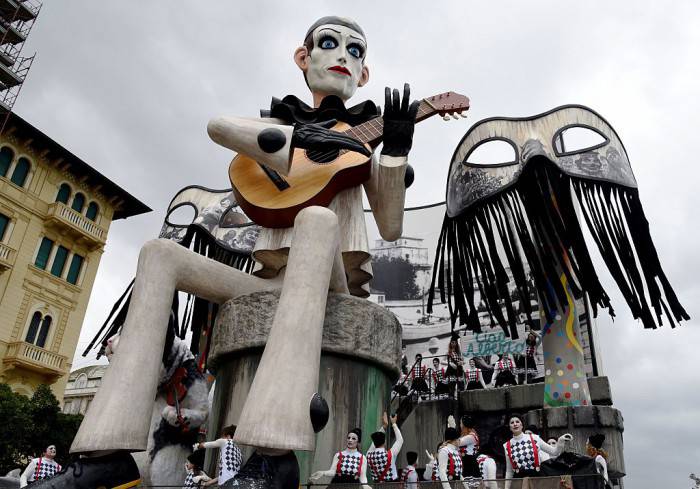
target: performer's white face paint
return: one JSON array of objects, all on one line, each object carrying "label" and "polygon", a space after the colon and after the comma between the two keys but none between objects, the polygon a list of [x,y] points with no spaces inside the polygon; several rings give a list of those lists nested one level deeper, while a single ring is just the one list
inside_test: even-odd
[{"label": "performer's white face paint", "polygon": [[53,445],[51,445],[46,448],[44,456],[47,458],[54,458],[56,455],[56,447]]},{"label": "performer's white face paint", "polygon": [[368,72],[364,64],[364,60],[366,49],[366,41],[361,34],[345,26],[327,24],[319,27],[313,32],[313,48],[307,57],[307,69],[302,68],[305,72],[307,82],[312,93],[323,95],[336,95],[344,101],[350,98],[355,92],[358,87],[364,85],[368,78]]},{"label": "performer's white face paint", "polygon": [[347,437],[347,448],[350,449],[357,449],[358,443],[358,438],[356,434],[354,433],[349,433]]},{"label": "performer's white face paint", "polygon": [[522,433],[522,429],[523,427],[522,423],[519,418],[514,417],[510,419],[509,424],[510,429],[512,433],[516,436]]}]

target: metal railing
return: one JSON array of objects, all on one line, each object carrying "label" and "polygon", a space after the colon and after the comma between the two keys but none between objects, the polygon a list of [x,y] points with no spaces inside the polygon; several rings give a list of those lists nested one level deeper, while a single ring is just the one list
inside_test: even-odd
[{"label": "metal railing", "polygon": [[[446,482],[422,480],[413,483],[395,482],[385,482],[381,483],[371,482],[367,484],[373,489],[443,489],[447,487],[451,489],[505,489],[507,483],[511,489],[573,489],[574,487],[605,488],[604,478],[599,473],[590,475],[567,475],[505,480],[505,479],[486,480],[476,479]],[[329,483],[299,483],[298,489],[330,488],[328,489],[357,489],[363,487],[357,483],[351,484],[336,483],[329,485]],[[216,485],[207,487],[235,487],[239,489],[266,489],[267,487],[264,482],[256,481],[237,481],[235,485],[227,484],[220,486]],[[164,488],[181,489],[182,485],[173,486],[157,485],[138,485],[137,488]]]}]

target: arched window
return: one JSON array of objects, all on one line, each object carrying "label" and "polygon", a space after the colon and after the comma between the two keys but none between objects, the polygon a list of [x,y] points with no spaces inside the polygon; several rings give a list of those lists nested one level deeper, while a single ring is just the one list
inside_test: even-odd
[{"label": "arched window", "polygon": [[15,167],[11,177],[11,181],[18,186],[23,187],[25,183],[31,167],[29,160],[27,158],[21,157],[18,161]]},{"label": "arched window", "polygon": [[85,196],[81,193],[79,192],[75,194],[71,208],[76,211],[80,213],[82,213],[85,203]]},{"label": "arched window", "polygon": [[52,316],[46,315],[43,319],[35,345],[44,349],[46,342],[51,325],[52,321]]},{"label": "arched window", "polygon": [[25,340],[27,342],[33,344],[36,338],[37,333],[41,322],[42,316],[40,312],[36,311],[33,315],[30,324]]},{"label": "arched window", "polygon": [[14,153],[12,149],[6,146],[0,149],[0,176],[5,177],[14,158]]},{"label": "arched window", "polygon": [[91,220],[95,221],[99,211],[99,207],[94,201],[89,203],[86,213],[86,217]]},{"label": "arched window", "polygon": [[74,388],[78,389],[79,388],[85,388],[87,385],[87,379],[88,381],[86,374],[82,373],[77,378],[74,384]]},{"label": "arched window", "polygon": [[69,185],[63,182],[60,187],[56,197],[55,201],[63,203],[67,205],[71,194],[71,189]]}]

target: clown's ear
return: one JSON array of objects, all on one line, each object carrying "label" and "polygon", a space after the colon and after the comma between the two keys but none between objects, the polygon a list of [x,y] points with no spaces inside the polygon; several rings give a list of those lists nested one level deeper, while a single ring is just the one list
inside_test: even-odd
[{"label": "clown's ear", "polygon": [[361,73],[360,78],[358,81],[358,87],[361,87],[368,83],[369,79],[369,71],[368,66],[364,65]]},{"label": "clown's ear", "polygon": [[308,64],[309,66],[308,60],[309,54],[308,49],[304,46],[300,46],[295,50],[294,55],[294,60],[298,67],[305,73],[308,69]]}]

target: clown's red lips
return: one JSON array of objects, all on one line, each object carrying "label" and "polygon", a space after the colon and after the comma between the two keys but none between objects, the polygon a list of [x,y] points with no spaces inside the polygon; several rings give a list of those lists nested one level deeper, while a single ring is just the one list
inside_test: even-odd
[{"label": "clown's red lips", "polygon": [[348,76],[352,76],[351,75],[350,71],[346,68],[341,66],[333,66],[328,69],[328,71],[332,71],[343,74]]}]

